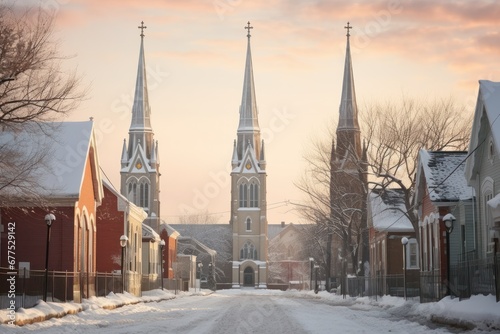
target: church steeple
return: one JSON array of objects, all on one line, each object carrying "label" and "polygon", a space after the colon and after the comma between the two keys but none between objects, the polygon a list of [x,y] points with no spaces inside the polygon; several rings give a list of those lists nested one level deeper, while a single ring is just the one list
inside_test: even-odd
[{"label": "church steeple", "polygon": [[149,216],[148,224],[158,231],[159,223],[157,217],[160,217],[160,203],[159,199],[160,185],[160,180],[158,144],[154,139],[150,116],[151,112],[148,97],[148,93],[146,75],[146,68],[144,50],[144,30],[146,27],[142,21],[139,27],[141,39],[134,99],[132,110],[131,124],[129,130],[129,136],[128,145],[124,140],[121,161],[121,194],[125,196],[135,204],[145,210]]},{"label": "church steeple", "polygon": [[240,115],[239,124],[237,132],[237,150],[238,158],[241,159],[249,141],[255,152],[256,157],[260,157],[260,130],[258,120],[258,113],[254,83],[252,60],[250,42],[250,30],[253,29],[248,21],[246,28],[248,30],[247,37],[248,41],[244,79],[242,97],[242,101],[240,107]]},{"label": "church steeple", "polygon": [[146,73],[146,68],[144,52],[144,29],[147,28],[144,24],[144,22],[141,22],[141,26],[137,27],[142,30],[140,35],[141,39],[138,65],[133,107],[132,110],[132,118],[129,133],[129,139],[128,156],[132,155],[136,146],[141,145],[147,154],[149,159],[153,144],[153,133],[151,125],[150,112],[151,114],[148,96]]},{"label": "church steeple", "polygon": [[351,146],[360,158],[361,153],[360,130],[358,122],[358,112],[357,107],[353,72],[350,48],[350,30],[352,27],[349,23],[343,28],[347,29],[347,40],[345,61],[342,91],[341,100],[339,110],[339,120],[337,130],[337,155],[339,159],[343,158],[346,151]]},{"label": "church steeple", "polygon": [[[266,158],[264,150],[264,142],[260,140],[260,130],[258,122],[258,112],[256,101],[250,44],[250,30],[254,28],[248,22],[246,27],[248,40],[242,98],[239,123],[237,131],[237,138],[233,145],[231,180],[231,208],[230,223],[232,227],[232,284],[233,288],[238,288],[242,285],[251,285],[256,287],[265,288],[267,280],[267,215]],[[247,275],[244,281],[242,273]],[[251,277],[247,274],[251,272]]]}]

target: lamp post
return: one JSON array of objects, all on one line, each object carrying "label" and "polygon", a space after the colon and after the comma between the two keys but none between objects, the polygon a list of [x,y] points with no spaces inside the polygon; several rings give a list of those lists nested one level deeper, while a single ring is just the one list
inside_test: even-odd
[{"label": "lamp post", "polygon": [[406,285],[407,275],[407,247],[408,241],[409,241],[407,237],[403,237],[401,240],[401,242],[403,246],[403,259],[404,279],[404,297],[406,301],[407,299],[407,289]]},{"label": "lamp post", "polygon": [[315,259],[311,257],[309,258],[310,264],[310,290],[314,289],[313,288],[312,286],[313,274],[314,260]]},{"label": "lamp post", "polygon": [[216,291],[215,271],[215,264],[211,262],[211,263],[208,264],[209,268],[209,284],[210,288],[212,291]]},{"label": "lamp post", "polygon": [[315,286],[314,290],[315,294],[317,294],[319,290],[318,281],[318,273],[319,265],[314,265],[314,269],[315,277]]},{"label": "lamp post", "polygon": [[121,254],[121,269],[122,291],[123,294],[124,290],[124,286],[125,282],[124,273],[124,256],[125,248],[127,244],[128,240],[128,238],[126,235],[122,235],[120,238],[120,245],[122,249]]},{"label": "lamp post", "polygon": [[198,262],[197,266],[198,268],[198,275],[199,279],[198,282],[200,282],[200,284],[198,288],[200,292],[201,290],[201,277],[202,269],[203,265],[202,262]]},{"label": "lamp post", "polygon": [[52,223],[56,219],[54,215],[55,214],[50,213],[45,216],[45,222],[47,226],[46,246],[45,277],[45,285],[43,297],[43,301],[46,302],[48,289],[48,267],[49,253],[50,235],[50,231]]},{"label": "lamp post", "polygon": [[452,233],[453,229],[453,224],[456,220],[456,219],[450,212],[443,217],[443,221],[445,226],[446,232],[446,238],[447,270],[447,295],[450,295],[450,241],[450,234]]},{"label": "lamp post", "polygon": [[165,241],[162,239],[160,242],[160,272],[161,286],[162,290],[164,289],[163,284],[163,268],[164,264],[163,257],[163,250],[165,245]]}]

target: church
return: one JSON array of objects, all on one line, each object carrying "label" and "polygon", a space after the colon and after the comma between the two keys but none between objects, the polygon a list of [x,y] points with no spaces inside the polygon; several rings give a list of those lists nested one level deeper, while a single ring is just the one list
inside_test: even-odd
[{"label": "church", "polygon": [[[230,216],[228,224],[170,224],[181,236],[194,238],[206,248],[215,251],[209,263],[202,263],[200,276],[212,277],[226,288],[239,288],[244,287],[267,288],[269,272],[266,170],[266,159],[264,142],[261,137],[251,50],[252,27],[249,21],[245,27],[247,43],[241,103],[239,107],[239,121],[232,149],[231,164]],[[357,272],[360,268],[355,267],[366,255],[364,249],[352,249],[356,244],[351,236],[357,238],[366,224],[366,215],[362,214],[366,205],[366,148],[361,142],[349,40],[349,27],[348,23],[345,66],[337,132],[337,143],[332,143],[331,158],[331,179],[330,190],[332,222],[346,222],[347,217],[338,212],[345,212],[352,221],[353,231],[343,231],[350,237],[340,238],[338,233],[330,233],[327,249],[331,250],[326,270],[336,276],[343,276],[348,272]],[[144,55],[144,26],[142,23],[139,63],[128,143],[124,140],[121,161],[121,193],[134,203],[145,210],[148,215],[146,222],[154,231],[159,232],[161,221],[160,217],[159,182],[160,178],[158,143],[154,140],[148,96]],[[203,262],[203,254],[198,254],[198,261]],[[207,229],[217,232],[214,240],[214,233],[206,233]],[[350,261],[338,261],[345,258],[350,254]]]},{"label": "church", "polygon": [[[341,98],[339,109],[339,119],[336,132],[337,142],[332,141],[330,167],[330,217],[327,250],[330,258],[327,260],[326,273],[333,273],[332,277],[345,277],[349,274],[357,274],[362,276],[365,264],[368,263],[368,234],[366,225],[367,171],[367,147],[361,141],[361,133],[358,118],[358,111],[356,98],[350,46],[350,29],[352,29],[348,22],[346,27],[347,33],[346,50]],[[327,288],[331,288],[329,283],[327,278]],[[337,282],[341,287],[346,286]]]},{"label": "church", "polygon": [[230,222],[232,227],[233,239],[232,285],[235,289],[242,285],[265,288],[267,280],[267,256],[268,258],[266,183],[266,164],[264,146],[264,140],[261,141],[253,73],[250,40],[251,36],[250,32],[252,28],[249,21],[246,28],[248,31],[247,36],[248,40],[242,97],[239,113],[239,123],[237,131],[237,138],[234,143],[232,160],[231,185],[231,213]]}]

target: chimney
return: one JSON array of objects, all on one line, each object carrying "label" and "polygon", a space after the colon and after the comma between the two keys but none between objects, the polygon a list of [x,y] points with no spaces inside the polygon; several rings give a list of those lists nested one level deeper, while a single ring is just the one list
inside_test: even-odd
[{"label": "chimney", "polygon": [[281,227],[284,228],[285,227],[285,223],[283,220],[281,223]]}]

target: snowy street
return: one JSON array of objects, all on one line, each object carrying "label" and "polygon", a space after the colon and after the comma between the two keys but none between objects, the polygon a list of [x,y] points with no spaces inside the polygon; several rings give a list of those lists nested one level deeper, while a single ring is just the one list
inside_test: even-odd
[{"label": "snowy street", "polygon": [[[361,302],[352,299],[344,300],[339,296],[332,296],[326,293],[315,295],[310,292],[285,292],[265,290],[224,290],[205,295],[186,295],[158,302],[140,303],[107,310],[91,303],[83,312],[20,327],[4,326],[1,333],[82,333],[99,331],[101,333],[282,333],[425,333],[431,330],[436,333],[467,332],[466,330],[442,326],[432,323],[425,318],[424,309],[416,303],[409,302],[405,303],[401,298],[377,305],[367,302]],[[480,332],[480,328],[468,332]]]}]

